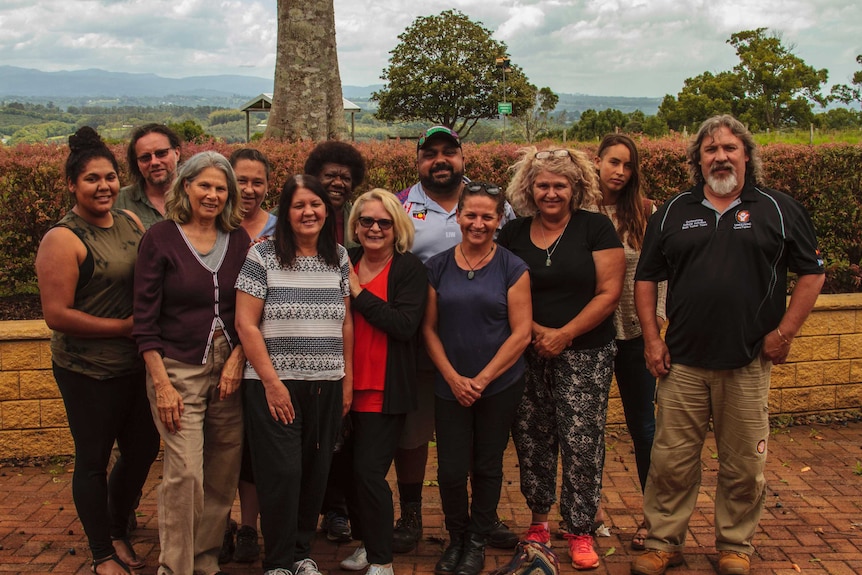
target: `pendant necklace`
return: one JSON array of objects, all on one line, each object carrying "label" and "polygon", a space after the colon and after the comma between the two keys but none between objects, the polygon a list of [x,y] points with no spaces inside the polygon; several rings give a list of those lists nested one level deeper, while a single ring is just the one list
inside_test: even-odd
[{"label": "pendant necklace", "polygon": [[472,280],[475,276],[475,268],[481,264],[494,250],[496,244],[492,244],[491,248],[475,265],[471,265],[464,252],[461,244],[459,244],[459,249],[467,265],[470,269],[467,274],[467,279]]},{"label": "pendant necklace", "polygon": [[[557,248],[567,228],[568,224],[571,220],[571,218],[569,218],[561,233],[553,244],[553,245],[545,249],[547,257],[545,263],[545,267],[550,267],[552,263],[551,257]],[[544,226],[540,218],[540,229],[542,233],[543,243],[547,243],[545,237]]]}]

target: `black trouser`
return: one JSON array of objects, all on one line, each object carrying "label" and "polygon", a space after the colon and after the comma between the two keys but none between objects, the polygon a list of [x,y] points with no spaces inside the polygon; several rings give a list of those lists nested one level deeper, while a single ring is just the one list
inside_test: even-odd
[{"label": "black trouser", "polygon": [[[469,407],[462,406],[456,401],[436,398],[435,409],[438,462],[438,481],[447,530],[451,532],[466,532],[487,535],[492,529],[496,521],[496,511],[499,500],[503,475],[503,454],[506,448],[516,409],[523,392],[524,382],[523,376],[514,384],[502,391],[489,397],[482,397]],[[472,490],[472,503],[468,504],[467,481],[469,473]]]},{"label": "black trouser", "polygon": [[391,414],[352,412],[353,474],[354,487],[349,501],[354,538],[363,541],[369,563],[386,565],[392,562],[392,544],[394,511],[391,491],[386,476],[392,463],[405,421],[405,414]]},{"label": "black trouser", "polygon": [[279,568],[291,570],[295,562],[309,557],[329,470],[335,437],[340,427],[342,403],[342,385],[340,381],[308,381],[286,380],[282,382],[288,388],[295,413],[294,422],[284,425],[270,415],[263,384],[258,380],[243,380],[243,389],[246,429],[251,450],[253,472],[260,505],[260,523],[265,545],[264,571]]},{"label": "black trouser", "polygon": [[[330,511],[346,517],[348,513],[347,494],[352,488],[352,439],[349,435],[340,439],[341,443],[333,453],[331,465],[323,501],[320,512],[323,516]],[[344,422],[339,434],[344,435],[349,426]]]},{"label": "black trouser", "polygon": [[[151,465],[159,451],[159,435],[153,423],[146,391],[146,372],[141,371],[115,378],[99,380],[66,369],[54,364],[53,372],[64,401],[70,430],[75,444],[75,466],[72,484],[74,502],[94,559],[100,559],[115,553],[110,538],[126,537],[129,515],[145,482]],[[108,479],[106,472],[115,440],[120,453]]]}]

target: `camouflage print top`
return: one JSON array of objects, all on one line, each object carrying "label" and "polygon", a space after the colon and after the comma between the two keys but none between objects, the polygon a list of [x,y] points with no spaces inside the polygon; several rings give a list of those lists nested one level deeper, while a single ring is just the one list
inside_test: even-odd
[{"label": "camouflage print top", "polygon": [[[110,228],[101,228],[88,223],[71,211],[55,225],[69,229],[78,236],[87,249],[87,256],[79,267],[79,277],[75,293],[74,308],[92,316],[112,318],[125,318],[132,314],[133,302],[134,269],[138,248],[142,233],[128,215],[118,210],[113,210],[114,222]],[[97,379],[106,379],[120,376],[142,369],[143,365],[135,344],[131,338],[81,338],[54,331],[51,346],[54,363],[64,368]]]}]

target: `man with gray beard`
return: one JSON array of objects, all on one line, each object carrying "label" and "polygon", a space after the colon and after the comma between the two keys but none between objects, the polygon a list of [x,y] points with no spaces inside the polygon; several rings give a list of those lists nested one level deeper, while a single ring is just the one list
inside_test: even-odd
[{"label": "man with gray beard", "polygon": [[[711,416],[720,463],[715,500],[715,546],[719,553],[718,572],[722,575],[749,575],[753,536],[763,507],[765,490],[764,472],[769,434],[768,396],[771,365],[785,363],[793,340],[813,306],[825,279],[811,220],[803,207],[789,196],[760,185],[760,157],[750,132],[734,117],[721,114],[704,122],[688,147],[687,154],[695,186],[667,201],[649,221],[635,278],[635,303],[644,334],[646,366],[658,379],[656,432],[644,498],[644,516],[649,533],[645,542],[646,552],[631,563],[631,572],[638,575],[661,575],[671,566],[681,565],[689,519],[695,507],[701,478],[700,456]],[[656,319],[657,283],[668,280],[667,301],[668,331],[663,342]],[[788,306],[786,302],[787,270],[799,275]]]}]

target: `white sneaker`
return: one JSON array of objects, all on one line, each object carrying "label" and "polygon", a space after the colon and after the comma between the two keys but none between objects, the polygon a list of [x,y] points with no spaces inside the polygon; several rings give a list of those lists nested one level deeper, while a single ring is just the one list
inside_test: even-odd
[{"label": "white sneaker", "polygon": [[274,569],[268,570],[263,574],[266,575],[292,575],[290,571],[286,569],[281,568],[278,568]]},{"label": "white sneaker", "polygon": [[394,575],[393,568],[391,564],[385,567],[381,565],[371,564],[365,575]]},{"label": "white sneaker", "polygon": [[367,558],[366,548],[361,544],[352,554],[340,562],[340,567],[345,570],[352,571],[360,571],[366,569],[369,565]]},{"label": "white sneaker", "polygon": [[311,558],[306,558],[294,563],[293,568],[293,575],[322,575],[318,568],[317,564]]}]

